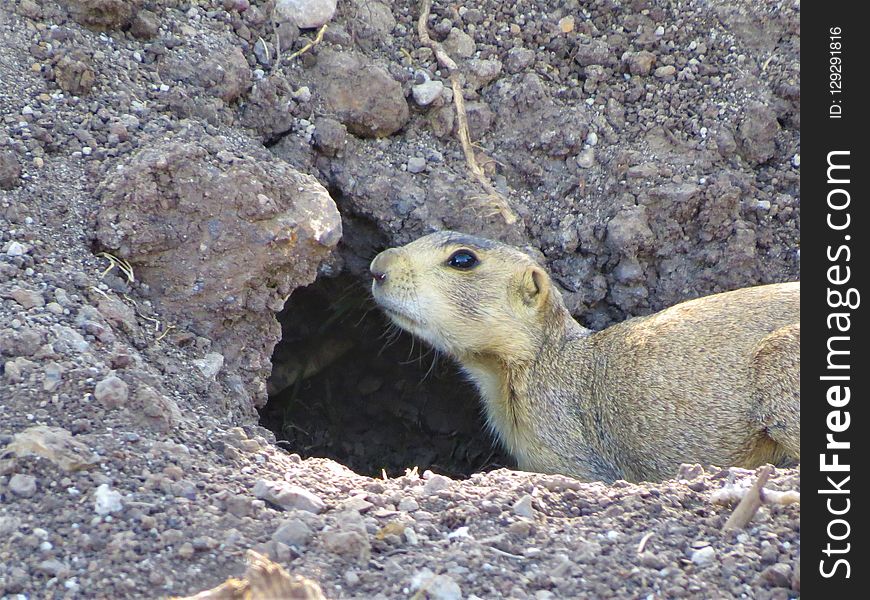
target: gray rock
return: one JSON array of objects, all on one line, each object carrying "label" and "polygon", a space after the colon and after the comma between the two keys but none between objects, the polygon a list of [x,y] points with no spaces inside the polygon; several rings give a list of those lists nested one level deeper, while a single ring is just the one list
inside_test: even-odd
[{"label": "gray rock", "polygon": [[276,52],[274,46],[261,38],[257,40],[254,46],[254,54],[259,64],[268,67],[272,64],[276,57]]},{"label": "gray rock", "polygon": [[322,153],[328,156],[335,156],[345,147],[347,138],[347,129],[342,123],[334,119],[328,118],[318,118],[315,122],[315,128],[313,137],[315,148]]},{"label": "gray rock", "polygon": [[429,495],[433,494],[446,489],[450,487],[452,483],[452,480],[442,475],[434,474],[426,481],[423,487],[423,493]]},{"label": "gray rock", "polygon": [[652,67],[655,62],[656,58],[654,54],[645,50],[634,53],[627,53],[623,57],[623,61],[631,74],[645,76],[650,74]]},{"label": "gray rock", "polygon": [[535,61],[536,54],[533,50],[522,47],[513,47],[508,53],[505,63],[506,70],[511,73],[517,73],[523,71],[531,66]]},{"label": "gray rock", "polygon": [[55,352],[62,354],[83,352],[89,348],[90,344],[81,334],[69,327],[64,325],[56,325],[51,328],[55,338],[52,342],[52,346]]},{"label": "gray rock", "polygon": [[357,530],[346,531],[338,530],[324,531],[321,537],[324,545],[328,550],[336,554],[356,559],[361,563],[366,563],[371,555],[371,546],[367,535]]},{"label": "gray rock", "polygon": [[411,589],[417,592],[416,596],[424,597],[433,600],[462,600],[462,595],[461,588],[455,580],[450,576],[446,574],[435,575],[430,569],[423,569],[414,574],[411,581]]},{"label": "gray rock", "polygon": [[300,28],[294,24],[296,23],[286,22],[281,22],[277,24],[276,32],[278,40],[282,49],[291,48],[300,36]]},{"label": "gray rock", "polygon": [[40,562],[37,566],[38,571],[47,575],[50,577],[55,577],[69,571],[69,568],[60,560],[52,558]]},{"label": "gray rock", "polygon": [[319,27],[331,20],[336,10],[337,0],[275,0],[274,14],[276,22],[290,22],[302,29]]},{"label": "gray rock", "polygon": [[474,89],[480,88],[492,82],[501,74],[503,66],[499,60],[495,59],[473,59],[469,61],[469,65],[471,72],[469,79],[471,84]]},{"label": "gray rock", "polygon": [[43,390],[50,393],[55,391],[60,385],[63,379],[64,368],[55,362],[50,362],[44,367]]},{"label": "gray rock", "polygon": [[141,39],[150,39],[158,35],[160,22],[159,17],[153,12],[147,9],[143,9],[136,12],[130,27],[130,33],[135,37]]},{"label": "gray rock", "polygon": [[707,546],[693,551],[690,558],[693,563],[699,566],[706,566],[712,564],[715,559],[716,555],[715,549],[711,546]]},{"label": "gray rock", "polygon": [[638,555],[638,560],[641,565],[648,568],[659,570],[665,568],[668,564],[667,560],[661,555],[649,551],[645,551]]},{"label": "gray rock", "polygon": [[579,35],[574,56],[575,60],[582,66],[596,65],[609,66],[616,66],[617,62],[616,55],[611,50],[606,42],[600,39],[593,39],[584,35]]},{"label": "gray rock", "polygon": [[306,489],[283,482],[260,479],[256,483],[253,489],[254,496],[286,510],[298,509],[318,514],[325,509],[325,503],[316,495]]},{"label": "gray rock", "polygon": [[408,172],[416,174],[423,172],[426,168],[426,162],[425,158],[421,157],[411,157],[407,163],[407,168]]},{"label": "gray rock", "polygon": [[656,77],[663,79],[673,78],[676,72],[676,68],[672,65],[666,65],[657,68],[654,73]]},{"label": "gray rock", "polygon": [[108,408],[117,408],[126,405],[128,399],[129,389],[127,383],[115,375],[111,375],[98,382],[94,391],[94,396],[96,400]]},{"label": "gray rock", "polygon": [[401,499],[397,506],[398,510],[406,512],[413,512],[419,509],[419,503],[415,499],[410,497]]},{"label": "gray rock", "polygon": [[21,526],[21,519],[16,516],[7,515],[5,516],[0,516],[0,535],[4,538],[14,533],[18,532]]},{"label": "gray rock", "polygon": [[17,331],[8,330],[0,331],[0,354],[11,356],[32,356],[39,350],[43,342],[43,331],[33,328],[27,327]]},{"label": "gray rock", "polygon": [[362,137],[384,137],[395,133],[405,125],[409,118],[408,106],[401,86],[387,71],[371,62],[368,58],[357,52],[324,50],[319,55],[315,75],[319,83],[319,90],[327,108],[353,133]]},{"label": "gray rock", "polygon": [[[10,190],[18,185],[21,175],[22,169],[17,157],[13,151],[3,148],[0,152],[0,189]],[[15,256],[12,254],[8,254],[9,250],[7,249],[8,256]],[[12,242],[19,245],[18,242]]]},{"label": "gray rock", "polygon": [[777,563],[764,569],[759,576],[760,580],[765,584],[771,587],[775,587],[790,588],[792,585],[793,575],[791,566],[784,563]]},{"label": "gray rock", "polygon": [[162,394],[150,386],[141,383],[133,395],[134,411],[140,422],[161,431],[167,431],[175,427],[182,418],[180,410],[174,400]]},{"label": "gray rock", "polygon": [[438,80],[430,80],[412,87],[412,95],[416,103],[420,106],[425,107],[430,105],[441,96],[444,89],[444,84]]},{"label": "gray rock", "polygon": [[10,478],[8,485],[11,492],[16,495],[22,497],[29,497],[33,496],[37,488],[37,479],[33,476],[30,475],[17,473]]},{"label": "gray rock", "polygon": [[489,131],[493,124],[494,116],[492,111],[487,103],[480,101],[476,101],[466,103],[466,110],[468,122],[469,135],[472,141],[479,140]]},{"label": "gray rock", "polygon": [[250,515],[252,511],[252,499],[247,496],[236,494],[230,494],[225,500],[225,509],[231,514],[238,517],[245,517]]},{"label": "gray rock", "polygon": [[15,241],[11,241],[7,246],[6,251],[6,255],[10,257],[22,256],[25,255],[28,250],[27,246],[19,242]]},{"label": "gray rock", "polygon": [[606,242],[609,246],[626,254],[634,254],[638,248],[648,244],[654,237],[648,223],[646,207],[642,206],[634,206],[623,209],[608,222]]},{"label": "gray rock", "polygon": [[292,93],[292,97],[298,102],[303,104],[308,102],[312,99],[312,94],[308,86],[302,86],[296,90]]},{"label": "gray rock", "polygon": [[181,46],[159,63],[158,72],[166,80],[183,85],[193,85],[203,90],[206,94],[220,99],[227,103],[235,101],[251,87],[251,69],[241,49],[237,46],[228,44],[216,51],[206,52],[206,48],[195,46]]},{"label": "gray rock", "polygon": [[428,589],[428,597],[432,600],[462,600],[462,593],[459,584],[451,577],[445,574],[441,574],[434,577]]},{"label": "gray rock", "polygon": [[18,357],[18,358],[6,361],[4,364],[4,376],[7,381],[12,384],[23,382],[23,372],[26,366],[32,366],[34,363],[23,357]]},{"label": "gray rock", "polygon": [[754,165],[762,164],[774,156],[775,150],[775,138],[780,129],[775,113],[772,108],[759,102],[753,102],[746,107],[742,121],[738,129],[738,138],[741,155],[749,162]]},{"label": "gray rock", "polygon": [[117,29],[130,24],[134,14],[139,10],[142,0],[63,0],[62,2],[76,21],[87,27],[98,30],[106,30]]},{"label": "gray rock", "polygon": [[576,158],[577,165],[582,168],[586,169],[590,168],[595,165],[595,151],[591,148],[587,148],[580,153]]},{"label": "gray rock", "polygon": [[297,518],[283,520],[272,536],[272,540],[278,542],[293,546],[301,547],[307,544],[313,536],[313,532],[309,526],[302,520]]},{"label": "gray rock", "polygon": [[353,5],[353,15],[354,21],[352,25],[355,36],[381,39],[390,34],[397,24],[390,7],[386,4],[375,0],[350,0]]},{"label": "gray rock", "polygon": [[42,294],[36,291],[16,287],[9,292],[9,296],[26,309],[30,309],[36,307],[43,307],[45,304],[45,300]]},{"label": "gray rock", "polygon": [[198,368],[205,378],[210,380],[215,378],[220,371],[224,364],[224,357],[222,354],[215,352],[209,352],[201,359],[195,359],[191,362]]},{"label": "gray rock", "polygon": [[364,496],[358,495],[359,496],[354,496],[341,504],[341,509],[353,511],[360,513],[366,512],[374,506],[373,503],[366,500]]},{"label": "gray rock", "polygon": [[454,26],[443,43],[444,48],[450,57],[454,59],[461,58],[470,58],[476,51],[476,44],[471,36]]}]

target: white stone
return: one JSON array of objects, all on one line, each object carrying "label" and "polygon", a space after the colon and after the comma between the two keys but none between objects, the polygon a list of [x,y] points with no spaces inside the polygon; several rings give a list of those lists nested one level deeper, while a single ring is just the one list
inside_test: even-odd
[{"label": "white stone", "polygon": [[705,566],[711,564],[715,557],[715,549],[711,546],[708,546],[694,551],[691,556],[691,561],[698,566]]},{"label": "white stone", "polygon": [[224,364],[224,356],[216,352],[206,353],[204,358],[200,359],[196,359],[191,362],[199,369],[206,379],[214,379]]},{"label": "white stone", "polygon": [[123,510],[122,497],[120,493],[110,488],[108,484],[101,484],[96,490],[94,494],[95,504],[95,512],[99,515],[103,516]]},{"label": "white stone", "polygon": [[587,148],[580,153],[576,158],[576,161],[579,167],[586,169],[591,168],[595,163],[595,154],[593,148]]},{"label": "white stone", "polygon": [[423,172],[426,168],[426,160],[421,157],[413,157],[408,160],[407,164],[407,168],[408,172],[416,174]]},{"label": "white stone", "polygon": [[534,509],[532,505],[532,496],[527,494],[522,497],[513,504],[512,509],[513,513],[519,516],[527,518],[534,518]]},{"label": "white stone", "polygon": [[428,106],[438,98],[442,94],[444,87],[443,83],[438,80],[430,80],[412,87],[412,94],[415,102],[420,106]]},{"label": "white stone", "polygon": [[8,244],[6,251],[7,256],[13,257],[18,256],[24,255],[27,251],[27,247],[24,245],[16,241],[13,241]]},{"label": "white stone", "polygon": [[335,13],[338,0],[276,0],[274,11],[275,21],[280,22],[291,22],[301,29],[312,28],[317,28],[331,20]]}]

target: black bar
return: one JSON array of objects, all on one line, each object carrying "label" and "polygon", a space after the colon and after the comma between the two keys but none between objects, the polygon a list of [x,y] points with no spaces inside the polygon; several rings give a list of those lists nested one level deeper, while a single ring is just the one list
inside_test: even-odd
[{"label": "black bar", "polygon": [[870,95],[865,89],[867,46],[866,24],[858,11],[859,3],[814,2],[803,5],[801,58],[802,126],[801,184],[803,200],[802,259],[802,460],[802,467],[801,592],[806,598],[866,598],[865,558],[868,544],[866,488],[870,485],[866,440],[870,435],[870,422],[866,408],[868,369],[867,352],[870,348],[863,303],[870,300],[865,282],[870,226],[867,211],[866,181],[870,176],[867,147],[867,106]]}]

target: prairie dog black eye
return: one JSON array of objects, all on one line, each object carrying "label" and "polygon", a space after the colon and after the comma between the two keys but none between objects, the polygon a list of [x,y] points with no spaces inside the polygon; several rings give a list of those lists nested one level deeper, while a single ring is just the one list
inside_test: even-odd
[{"label": "prairie dog black eye", "polygon": [[454,252],[447,261],[447,265],[454,268],[462,270],[467,270],[472,268],[478,264],[479,260],[474,253],[469,250],[462,249]]}]

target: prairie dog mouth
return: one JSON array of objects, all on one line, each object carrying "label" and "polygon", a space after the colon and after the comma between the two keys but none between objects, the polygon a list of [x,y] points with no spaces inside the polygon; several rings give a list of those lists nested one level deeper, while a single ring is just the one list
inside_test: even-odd
[{"label": "prairie dog mouth", "polygon": [[424,325],[416,314],[412,314],[404,304],[396,301],[375,286],[373,292],[373,296],[377,304],[396,324],[408,330],[415,331],[424,327]]}]

